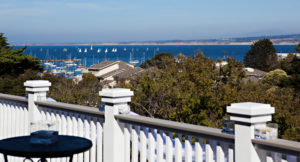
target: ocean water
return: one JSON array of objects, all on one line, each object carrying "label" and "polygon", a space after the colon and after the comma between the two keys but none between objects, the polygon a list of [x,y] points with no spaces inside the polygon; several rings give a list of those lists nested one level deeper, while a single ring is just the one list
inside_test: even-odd
[{"label": "ocean water", "polygon": [[[209,57],[215,60],[219,58],[223,59],[227,56],[236,58],[237,60],[242,61],[247,52],[251,47],[248,45],[140,45],[120,46],[116,46],[110,45],[112,46],[28,46],[24,53],[37,57],[42,60],[59,59],[81,59],[81,61],[74,62],[75,66],[71,66],[66,69],[68,71],[75,71],[77,65],[82,65],[88,67],[94,64],[107,60],[107,61],[120,60],[128,62],[133,61],[137,62],[136,65],[138,66],[146,60],[152,58],[156,54],[164,52],[167,53],[172,53],[173,55],[177,55],[181,53],[187,56],[192,56],[199,52],[203,52],[206,57]],[[284,53],[295,52],[296,45],[275,45],[276,51],[279,53]],[[53,62],[55,67],[51,66],[51,67],[46,66],[46,70],[48,69],[52,70],[58,67],[65,67],[65,62]],[[21,48],[17,46],[16,48]],[[76,75],[76,72],[73,74]]]},{"label": "ocean water", "polygon": [[[68,59],[73,58],[82,59],[81,64],[86,64],[87,67],[99,62],[106,60],[120,60],[128,62],[131,60],[136,60],[140,62],[136,65],[139,65],[146,60],[152,58],[156,54],[164,52],[169,53],[176,55],[181,53],[187,56],[191,56],[199,52],[199,51],[203,52],[205,56],[209,57],[215,60],[219,58],[223,58],[226,56],[234,57],[238,60],[242,61],[247,52],[251,47],[248,45],[155,45],[151,46],[147,45],[141,45],[137,46],[91,46],[71,46],[28,46],[24,53],[37,57],[42,60],[57,59]],[[275,45],[276,51],[279,53],[284,53],[295,52],[296,45]],[[113,49],[116,49],[116,52],[113,52]],[[107,48],[107,53],[104,52]]]}]

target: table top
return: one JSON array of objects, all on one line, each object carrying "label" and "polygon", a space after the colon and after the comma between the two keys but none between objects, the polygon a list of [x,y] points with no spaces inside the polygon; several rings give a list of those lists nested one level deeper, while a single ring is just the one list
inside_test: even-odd
[{"label": "table top", "polygon": [[30,144],[30,136],[23,136],[10,138],[2,140],[0,140],[0,152],[5,154],[8,155],[24,157],[36,158],[45,157],[43,158],[58,157],[64,157],[71,156],[74,154],[83,152],[87,150],[92,147],[92,142],[89,140],[84,138],[73,136],[58,135],[58,142],[53,144],[48,145],[38,144]]}]

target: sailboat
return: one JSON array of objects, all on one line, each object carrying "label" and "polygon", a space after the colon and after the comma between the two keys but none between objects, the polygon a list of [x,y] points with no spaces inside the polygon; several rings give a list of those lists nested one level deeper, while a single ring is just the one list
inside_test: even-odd
[{"label": "sailboat", "polygon": [[67,48],[63,48],[63,52],[67,52]]},{"label": "sailboat", "polygon": [[106,54],[108,51],[106,47],[105,52]]},{"label": "sailboat", "polygon": [[91,45],[90,49],[92,52],[93,49],[93,45]]},{"label": "sailboat", "polygon": [[131,51],[130,54],[130,62],[128,63],[135,64],[139,63],[139,61],[137,60],[132,60],[133,56],[132,57],[133,53]]},{"label": "sailboat", "polygon": [[128,49],[124,48],[124,52],[125,51]]},{"label": "sailboat", "polygon": [[87,53],[87,48],[85,48],[84,53]]},{"label": "sailboat", "polygon": [[101,51],[102,50],[98,48],[97,53],[100,53]]},{"label": "sailboat", "polygon": [[78,51],[80,53],[83,51],[79,48]]},{"label": "sailboat", "polygon": [[116,47],[115,49],[114,47],[112,50],[113,53],[116,53],[117,51]]}]

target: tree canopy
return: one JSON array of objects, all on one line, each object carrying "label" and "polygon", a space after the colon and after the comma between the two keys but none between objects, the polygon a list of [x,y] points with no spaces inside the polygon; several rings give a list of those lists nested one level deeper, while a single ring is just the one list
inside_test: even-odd
[{"label": "tree canopy", "polygon": [[43,66],[41,66],[39,59],[34,57],[23,54],[22,53],[26,48],[18,49],[14,49],[7,43],[7,39],[0,32],[0,93],[12,94],[14,95],[25,96],[25,91],[24,82],[27,80],[49,80],[52,84],[47,96],[52,98],[58,101],[63,102],[83,105],[92,106],[98,106],[99,98],[98,92],[103,88],[99,81],[94,75],[90,74],[84,74],[81,82],[75,82],[74,80],[66,78],[60,75],[53,75],[49,72],[43,73],[40,75],[37,73],[43,70]]},{"label": "tree canopy", "polygon": [[259,69],[265,71],[270,71],[276,68],[278,60],[277,61],[277,56],[275,48],[273,45],[273,43],[268,39],[262,39],[264,40],[260,40],[251,45],[251,48],[247,53],[244,58],[244,63],[246,67],[250,67]]},{"label": "tree canopy", "polygon": [[167,59],[162,60],[161,64],[169,64],[163,68],[155,68],[146,72],[135,78],[132,78],[128,84],[119,85],[122,87],[131,88],[134,92],[130,109],[142,115],[176,121],[221,128],[223,118],[227,116],[226,111],[226,107],[232,103],[243,102],[254,102],[270,104],[276,108],[275,114],[272,121],[279,124],[279,137],[287,139],[300,141],[300,93],[292,87],[283,85],[283,81],[290,78],[283,70],[276,70],[271,72],[259,83],[244,82],[241,80],[245,77],[244,64],[229,57],[227,59],[228,64],[220,67],[216,67],[216,62],[200,53],[192,57],[187,57],[183,55],[178,55],[171,61]]},{"label": "tree canopy", "polygon": [[[162,69],[160,68],[165,68],[170,63],[174,61],[174,57],[173,54],[169,53],[160,53],[156,55],[152,58],[153,59],[147,60],[139,66],[142,68],[156,67]],[[168,60],[170,61],[165,61]]]},{"label": "tree canopy", "polygon": [[[133,89],[135,94],[132,102],[134,111],[147,116],[155,117],[189,123],[210,126],[219,127],[225,114],[225,105],[230,104],[233,100],[233,98],[225,100],[221,99],[225,92],[224,90],[232,91],[234,86],[238,84],[245,75],[242,70],[243,64],[231,58],[227,59],[229,65],[218,70],[215,66],[216,62],[211,59],[206,57],[201,52],[193,57],[186,57],[183,55],[178,55],[171,61],[167,59],[162,60],[161,64],[165,63],[169,65],[164,68],[149,71],[138,77],[130,81],[130,85],[124,86]],[[222,79],[218,80],[220,75]]]},{"label": "tree canopy", "polygon": [[300,52],[300,43],[298,43],[298,45],[296,46],[296,50],[299,54]]},{"label": "tree canopy", "polygon": [[288,85],[296,89],[296,90],[300,90],[300,58],[292,54],[291,54],[286,58],[281,61],[281,69],[283,69],[289,75],[290,75],[289,81]]},{"label": "tree canopy", "polygon": [[19,49],[13,49],[13,47],[9,46],[9,43],[7,43],[7,39],[3,35],[3,33],[0,33],[0,76],[7,75],[13,76],[17,76],[24,73],[25,72],[30,69],[32,70],[41,71],[43,70],[43,66],[40,63],[39,59],[25,54],[21,53],[24,52],[25,48]]}]

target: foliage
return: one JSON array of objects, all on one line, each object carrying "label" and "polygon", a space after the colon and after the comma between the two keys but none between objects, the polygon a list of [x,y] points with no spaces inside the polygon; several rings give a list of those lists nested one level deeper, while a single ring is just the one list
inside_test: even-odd
[{"label": "foliage", "polygon": [[28,80],[37,80],[41,78],[37,75],[37,71],[35,71],[28,69],[30,70],[25,71],[25,73],[21,74],[16,77],[16,76],[7,75],[3,76],[0,76],[0,93],[3,93],[16,95],[21,96],[25,96],[25,93],[24,82]]},{"label": "foliage", "polygon": [[160,69],[165,68],[169,63],[174,62],[174,56],[170,53],[160,53],[156,55],[150,60],[147,60],[139,66],[142,68],[156,67]]},{"label": "foliage", "polygon": [[[231,103],[232,99],[224,101],[224,90],[229,93],[236,84],[240,83],[245,74],[242,70],[243,64],[231,58],[227,60],[229,65],[217,71],[215,63],[212,59],[206,57],[201,53],[196,55],[192,58],[179,55],[171,62],[167,60],[169,65],[162,69],[158,69],[154,71],[148,71],[141,76],[131,80],[130,84],[126,86],[134,90],[135,94],[132,103],[133,110],[141,114],[149,116],[196,124],[211,126],[220,126],[222,119],[225,114],[225,106]],[[222,79],[217,82],[216,83],[217,77],[222,74]]]},{"label": "foliage", "polygon": [[260,81],[264,84],[266,84],[270,86],[281,86],[283,82],[286,82],[284,81],[288,80],[288,76],[286,72],[280,69],[276,69],[276,70],[271,71],[263,76],[262,80]]},{"label": "foliage", "polygon": [[43,70],[43,66],[41,66],[39,59],[35,57],[29,56],[25,54],[21,54],[25,49],[26,48],[14,50],[13,47],[10,47],[2,33],[0,33],[0,76],[8,75],[11,76],[17,76],[24,73],[25,71],[29,69],[37,71],[41,71]]},{"label": "foliage", "polygon": [[102,89],[102,86],[94,75],[90,74],[84,74],[81,82],[75,82],[74,80],[66,78],[60,75],[53,75],[48,72],[40,74],[39,76],[38,72],[42,71],[43,69],[38,58],[32,57],[21,53],[26,49],[24,48],[15,50],[7,44],[7,40],[1,32],[0,35],[0,93],[12,94],[14,95],[25,96],[25,91],[24,82],[27,80],[49,80],[52,84],[51,88],[47,95],[52,98],[58,101],[63,102],[83,105],[92,106],[98,106],[99,98],[98,92]]},{"label": "foliage", "polygon": [[281,61],[281,69],[285,70],[286,71],[288,75],[290,75],[288,86],[290,86],[296,89],[296,90],[300,90],[300,58],[294,55],[291,54],[286,58]]},{"label": "foliage", "polygon": [[274,69],[277,65],[277,58],[276,51],[274,47],[272,42],[268,39],[262,39],[264,40],[260,40],[251,45],[251,49],[249,50],[244,58],[244,63],[246,67],[250,67],[259,69],[265,71],[270,71]]},{"label": "foliage", "polygon": [[[300,59],[291,55],[281,61],[280,66],[281,70],[274,70],[265,75],[260,83],[242,82],[242,80],[245,76],[244,65],[240,62],[232,58],[227,58],[228,65],[217,67],[215,66],[216,62],[200,53],[192,57],[186,57],[182,54],[175,57],[171,54],[158,54],[151,60],[144,64],[144,68],[151,68],[144,73],[131,79],[129,83],[122,82],[119,86],[134,89],[134,95],[132,99],[132,110],[143,115],[171,120],[220,128],[222,124],[222,120],[226,115],[226,107],[232,103],[243,102],[254,102],[271,104],[276,109],[272,121],[279,124],[279,136],[285,139],[300,141],[300,75]],[[36,59],[28,56],[20,57],[21,53],[24,49],[14,50],[9,46],[3,34],[0,34],[0,61],[1,65],[0,74],[0,92],[10,94],[25,96],[25,90],[23,83],[27,80],[36,80],[41,79],[50,81],[52,85],[47,95],[58,101],[63,102],[91,106],[98,107],[99,98],[98,93],[102,87],[97,78],[91,74],[84,74],[82,81],[78,82],[64,77],[60,75],[53,75],[48,72],[39,75],[38,73],[41,69],[40,64],[35,62]],[[252,49],[248,53],[252,54],[259,49],[265,48],[270,43],[266,42],[252,45]],[[4,67],[7,71],[1,70],[4,65],[10,67]],[[27,60],[23,58],[27,58],[28,62],[21,60]],[[271,47],[269,51],[273,51]],[[270,60],[266,60],[268,64]]]},{"label": "foliage", "polygon": [[155,68],[144,73],[140,77],[134,78],[127,84],[119,85],[122,87],[131,88],[134,92],[131,105],[132,110],[142,115],[195,124],[221,128],[222,119],[226,116],[226,107],[232,103],[243,102],[253,102],[270,104],[277,109],[272,121],[279,124],[279,137],[287,139],[300,141],[299,131],[300,129],[300,93],[296,90],[285,83],[285,79],[290,78],[283,70],[275,70],[268,73],[260,83],[242,82],[242,80],[245,76],[243,69],[244,65],[232,58],[227,58],[228,65],[217,67],[215,66],[216,62],[206,57],[202,54],[196,54],[193,58],[180,55],[176,56],[174,61],[164,60],[160,63],[167,61],[168,65],[163,68]]},{"label": "foliage", "polygon": [[22,53],[25,49],[26,48],[20,49],[16,49],[16,50],[11,47],[7,41],[6,37],[3,36],[3,33],[0,33],[0,91],[1,93],[5,93],[19,95],[24,96],[25,94],[25,90],[23,84],[26,80],[30,80],[37,79],[40,77],[36,74],[40,71],[42,71],[43,67],[41,66],[40,62],[37,58],[33,57],[23,54]]},{"label": "foliage", "polygon": [[298,43],[298,45],[296,46],[296,50],[299,54],[300,52],[300,43]]},{"label": "foliage", "polygon": [[68,103],[83,105],[97,107],[99,103],[99,97],[98,93],[102,88],[102,86],[99,81],[94,75],[90,74],[84,74],[81,81],[79,82],[78,83],[71,79],[68,79],[60,75],[53,75],[48,72],[49,73],[42,74],[44,75],[40,78],[44,80],[49,80],[52,84],[50,90],[47,95],[57,101]]},{"label": "foliage", "polygon": [[3,48],[9,48],[9,45],[7,41],[7,38],[3,36],[5,34],[1,33],[0,34],[0,47]]}]

